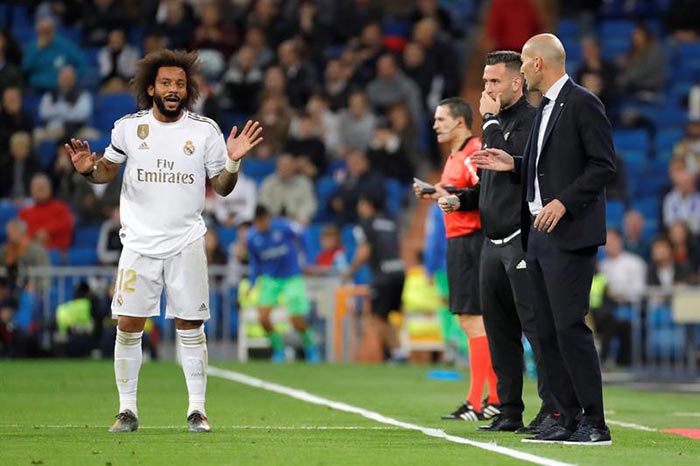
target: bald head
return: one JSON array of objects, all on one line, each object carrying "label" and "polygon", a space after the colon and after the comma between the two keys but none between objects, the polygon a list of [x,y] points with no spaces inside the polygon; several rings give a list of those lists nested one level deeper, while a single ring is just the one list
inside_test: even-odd
[{"label": "bald head", "polygon": [[555,66],[564,67],[566,59],[566,52],[560,40],[555,35],[546,33],[534,36],[527,41],[523,47],[523,53],[527,52],[532,55],[540,57],[547,62],[548,65],[553,67]]},{"label": "bald head", "polygon": [[547,91],[552,84],[565,74],[566,51],[560,41],[554,34],[540,34],[534,36],[527,41],[523,47],[522,52],[523,63],[521,70],[525,77],[529,88],[532,90],[538,90],[543,93]]}]

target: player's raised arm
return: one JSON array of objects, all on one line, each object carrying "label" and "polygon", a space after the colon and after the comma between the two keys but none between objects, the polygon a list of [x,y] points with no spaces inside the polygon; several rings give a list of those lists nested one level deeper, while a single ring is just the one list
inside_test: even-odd
[{"label": "player's raised arm", "polygon": [[227,157],[225,168],[215,177],[211,179],[213,189],[218,194],[222,196],[226,196],[232,191],[236,184],[241,160],[256,146],[264,139],[261,136],[263,128],[258,121],[248,120],[242,131],[238,134],[238,129],[235,125],[226,141]]},{"label": "player's raised arm", "polygon": [[88,141],[72,138],[69,143],[65,143],[65,147],[77,172],[83,175],[91,182],[97,184],[101,184],[108,183],[116,177],[119,171],[119,164],[114,163],[104,158],[97,159],[95,152],[91,152]]}]

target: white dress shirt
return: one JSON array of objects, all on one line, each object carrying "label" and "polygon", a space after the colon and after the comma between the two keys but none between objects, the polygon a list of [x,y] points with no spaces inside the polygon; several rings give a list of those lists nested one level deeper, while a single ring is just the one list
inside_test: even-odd
[{"label": "white dress shirt", "polygon": [[534,200],[529,202],[529,209],[532,215],[537,215],[543,208],[539,184],[539,179],[537,169],[547,126],[558,96],[562,88],[569,79],[568,74],[565,74],[549,88],[544,95],[549,101],[542,110],[542,116],[538,133],[537,148],[537,156],[535,164],[534,185]]}]

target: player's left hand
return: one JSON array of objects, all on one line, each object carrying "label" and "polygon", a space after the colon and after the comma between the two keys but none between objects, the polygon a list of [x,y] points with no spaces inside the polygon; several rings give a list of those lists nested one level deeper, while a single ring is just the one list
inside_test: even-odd
[{"label": "player's left hand", "polygon": [[545,206],[535,219],[534,224],[535,229],[539,231],[543,231],[550,233],[554,230],[559,221],[564,215],[566,212],[566,208],[561,201],[554,199]]},{"label": "player's left hand", "polygon": [[226,143],[228,156],[232,161],[239,161],[253,148],[259,144],[263,139],[260,135],[263,129],[257,121],[248,120],[242,131],[237,135],[238,130],[237,125],[233,127]]}]

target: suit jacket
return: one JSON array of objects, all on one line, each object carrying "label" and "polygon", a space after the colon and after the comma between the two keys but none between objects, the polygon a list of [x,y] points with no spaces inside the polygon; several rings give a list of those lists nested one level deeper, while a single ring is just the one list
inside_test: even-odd
[{"label": "suit jacket", "polygon": [[522,183],[521,240],[526,250],[531,221],[531,217],[527,199],[528,182],[533,183],[534,175],[538,176],[542,204],[546,205],[554,199],[561,201],[566,208],[566,212],[550,235],[553,242],[561,249],[571,251],[598,246],[605,243],[606,233],[605,185],[615,176],[615,161],[611,125],[606,115],[604,106],[597,97],[586,89],[568,80],[561,90],[556,100],[546,129],[536,173],[528,173],[528,167],[533,170],[535,164],[529,165],[529,158],[536,156],[536,138],[537,128],[533,126],[522,158],[515,158],[515,170]]}]

